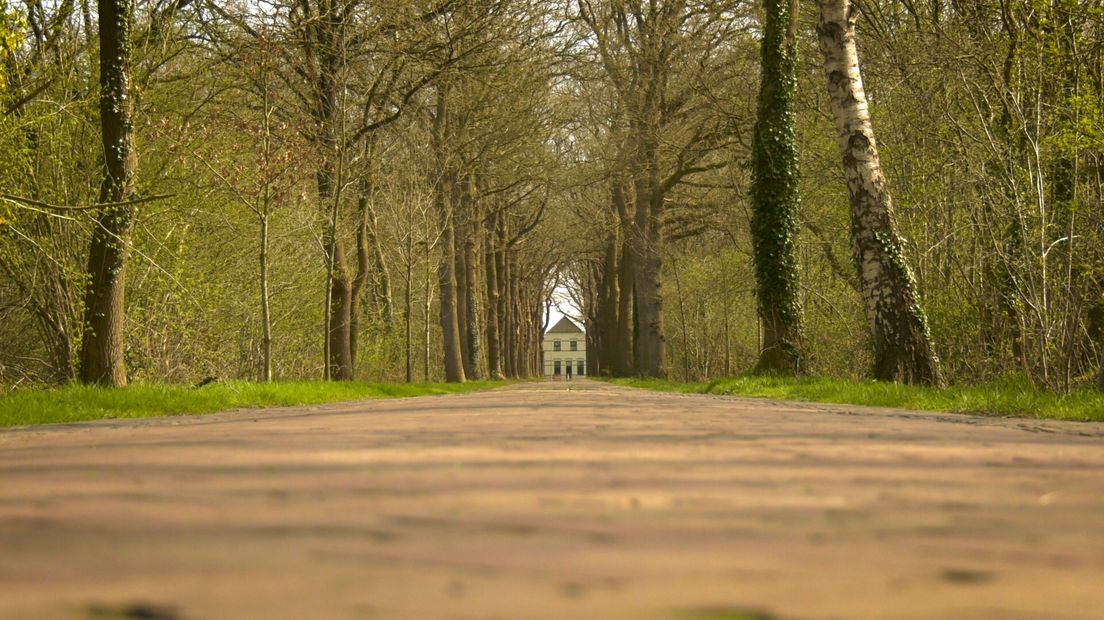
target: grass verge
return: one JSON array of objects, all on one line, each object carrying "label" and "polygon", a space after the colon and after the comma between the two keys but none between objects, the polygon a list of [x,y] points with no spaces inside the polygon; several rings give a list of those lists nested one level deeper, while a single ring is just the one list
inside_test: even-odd
[{"label": "grass verge", "polygon": [[367,399],[379,399],[463,393],[503,386],[506,382],[476,381],[459,384],[402,384],[351,382],[298,381],[263,383],[240,381],[227,381],[200,387],[156,384],[131,386],[123,389],[115,389],[74,385],[56,388],[20,390],[0,397],[0,427],[85,421],[91,420],[201,414],[243,408],[303,405]]},{"label": "grass verge", "polygon": [[859,382],[820,378],[787,378],[768,376],[743,376],[716,380],[708,383],[681,383],[662,380],[630,378],[607,380],[614,384],[669,392],[733,395],[773,399],[889,407],[918,410],[1079,421],[1104,421],[1104,393],[1079,391],[1063,395],[1039,389],[1024,381],[1011,379],[1007,381],[984,385],[936,389],[873,381]]}]

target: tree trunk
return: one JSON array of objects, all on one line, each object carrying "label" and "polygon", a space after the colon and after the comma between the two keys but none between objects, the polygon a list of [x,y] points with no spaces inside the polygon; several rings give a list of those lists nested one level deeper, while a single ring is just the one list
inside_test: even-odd
[{"label": "tree trunk", "polygon": [[681,341],[682,349],[681,353],[683,370],[682,381],[690,382],[690,350],[688,340],[688,323],[685,308],[685,302],[681,285],[681,280],[677,262],[672,260],[672,267],[676,288],[676,298],[678,302]]},{"label": "tree trunk", "polygon": [[634,279],[634,288],[636,299],[637,323],[639,331],[636,343],[636,373],[646,377],[662,378],[666,376],[666,350],[663,332],[663,299],[661,279],[662,263],[659,253],[658,242],[654,235],[649,235],[652,239],[634,261],[637,266]]},{"label": "tree trunk", "polygon": [[618,203],[621,244],[617,276],[618,293],[615,334],[613,340],[614,353],[612,371],[614,375],[623,377],[632,375],[634,371],[634,331],[635,319],[633,310],[635,305],[634,275],[632,219],[626,201],[622,198]]},{"label": "tree trunk", "polygon": [[527,324],[528,330],[528,337],[526,341],[527,377],[533,377],[540,376],[543,371],[541,367],[541,344],[543,333],[541,318],[541,308],[542,304],[537,289],[529,289],[529,308]]},{"label": "tree trunk", "polygon": [[852,250],[859,272],[865,307],[873,338],[875,379],[933,385],[942,384],[941,372],[909,266],[906,262],[896,224],[891,195],[881,168],[861,77],[855,38],[855,6],[851,0],[819,0],[820,15],[817,30],[820,48],[824,57],[828,90],[850,195]]},{"label": "tree trunk", "polygon": [[519,294],[519,274],[516,251],[512,251],[507,254],[508,283],[507,302],[509,310],[509,354],[514,377],[524,377],[527,373],[523,352],[524,340],[523,322],[525,317]]},{"label": "tree trunk", "polygon": [[270,306],[269,277],[269,227],[272,197],[271,186],[268,174],[272,167],[271,154],[271,118],[274,110],[271,104],[267,70],[263,75],[263,93],[262,97],[263,109],[263,141],[262,148],[264,171],[264,177],[260,208],[258,213],[259,225],[259,288],[262,331],[262,366],[258,377],[261,382],[269,382],[273,379],[272,364],[272,326]]},{"label": "tree trunk", "polygon": [[509,348],[507,340],[508,316],[506,297],[507,292],[506,265],[507,239],[505,218],[500,215],[495,226],[495,241],[496,249],[494,256],[495,274],[497,278],[496,289],[497,300],[498,340],[499,344],[498,355],[502,373],[506,377],[510,376],[508,352]]},{"label": "tree trunk", "polygon": [[661,227],[661,214],[663,195],[658,178],[658,139],[649,127],[641,130],[643,168],[635,181],[636,209],[631,247],[633,251],[634,289],[636,304],[636,323],[638,331],[635,352],[636,373],[643,376],[661,378],[666,377],[666,349],[663,328],[662,260],[663,242]]},{"label": "tree trunk", "polygon": [[407,226],[405,240],[405,252],[404,257],[405,261],[404,302],[404,341],[405,379],[406,383],[412,383],[413,379],[412,348],[412,291],[413,281],[414,247],[413,240],[414,236],[411,211],[407,211]]},{"label": "tree trunk", "polygon": [[499,226],[499,242],[503,249],[499,252],[497,268],[500,279],[500,303],[499,312],[501,328],[502,352],[505,373],[508,378],[516,378],[518,374],[513,353],[515,349],[515,324],[513,310],[513,292],[511,288],[512,279],[510,271],[509,248],[505,245],[507,241],[507,235],[504,223]]},{"label": "tree trunk", "polygon": [[441,256],[438,270],[440,302],[439,314],[442,331],[445,377],[447,382],[462,382],[466,380],[463,364],[461,331],[458,309],[458,299],[455,196],[457,177],[450,162],[446,141],[448,132],[447,106],[448,86],[443,84],[438,87],[433,127],[433,143],[437,166],[437,182],[435,192],[435,201],[439,219]]},{"label": "tree trunk", "polygon": [[[423,344],[422,353],[423,381],[428,383],[430,379],[431,333],[431,323],[430,318],[432,302],[432,288],[433,273],[431,255],[431,245],[427,242],[425,246],[425,254],[424,258],[425,264],[423,295],[424,299],[423,310]],[[427,218],[426,240],[430,238],[432,233],[429,229],[429,219]]]},{"label": "tree trunk", "polygon": [[260,251],[259,255],[260,281],[260,295],[262,330],[262,366],[259,379],[263,382],[268,382],[272,380],[272,330],[269,297],[268,256],[269,244],[268,198],[266,193],[264,212],[260,218]]},{"label": "tree trunk", "polygon": [[411,383],[413,379],[412,354],[412,302],[411,287],[412,283],[411,264],[407,264],[407,270],[406,285],[404,289],[404,332],[405,338],[404,342],[405,358],[405,379],[406,383]]},{"label": "tree trunk", "polygon": [[467,366],[471,370],[466,372],[469,379],[478,380],[482,379],[483,353],[482,347],[483,335],[482,322],[480,321],[478,267],[478,252],[475,242],[475,227],[470,228],[470,234],[464,249],[468,288],[465,301],[467,306],[466,314],[467,320],[468,353]]},{"label": "tree trunk", "polygon": [[501,357],[501,343],[499,319],[499,283],[497,265],[497,257],[498,253],[496,229],[499,215],[488,218],[486,236],[491,247],[485,248],[484,256],[486,279],[486,305],[487,309],[486,326],[486,332],[488,371],[491,379],[500,380],[505,379]]},{"label": "tree trunk", "polygon": [[723,299],[723,336],[724,340],[723,351],[724,358],[723,363],[723,377],[731,377],[731,344],[730,323],[731,297],[727,279],[725,280],[722,291]]},{"label": "tree trunk", "polygon": [[352,380],[354,376],[352,345],[353,287],[348,274],[348,268],[344,259],[344,245],[340,239],[335,238],[330,242],[332,249],[333,273],[330,279],[329,296],[328,346],[329,356],[329,379],[334,380]]},{"label": "tree trunk", "polygon": [[363,180],[360,194],[358,198],[356,248],[357,271],[351,282],[349,316],[350,320],[349,335],[349,346],[352,369],[354,377],[358,356],[361,311],[360,307],[363,290],[371,271],[371,257],[373,252],[379,252],[378,242],[369,227],[369,217],[372,217],[370,204],[372,188],[369,181]]},{"label": "tree trunk", "polygon": [[[465,247],[469,233],[463,225],[456,225],[453,232],[453,240],[455,251],[453,267],[456,284],[455,294],[456,302],[457,329],[459,334],[460,354],[466,378],[472,373],[470,350],[469,290],[468,281],[469,270],[467,264]],[[454,209],[453,214],[454,220],[458,215]]]},{"label": "tree trunk", "polygon": [[440,321],[442,329],[445,372],[446,382],[464,382],[466,378],[463,363],[459,317],[457,311],[458,300],[457,291],[455,235],[451,215],[445,214],[443,218],[441,240],[442,254],[439,269],[440,307]]},{"label": "tree trunk", "polygon": [[[85,296],[80,378],[85,383],[124,387],[128,383],[124,355],[125,318],[124,297],[127,249],[134,213],[133,205],[116,205],[102,208],[97,215],[90,246],[87,267],[90,280]],[[130,35],[132,15],[132,0],[98,0],[100,44],[100,115],[104,161],[104,174],[99,197],[101,203],[120,203],[132,198],[137,163],[132,117],[132,98],[128,92],[131,57]]]},{"label": "tree trunk", "polygon": [[588,325],[586,334],[587,344],[587,373],[597,376],[608,376],[611,371],[612,355],[614,351],[610,344],[615,335],[617,299],[617,240],[615,227],[611,227],[606,236],[603,259],[600,264],[590,264],[590,279],[595,289],[594,298],[587,301]]},{"label": "tree trunk", "polygon": [[620,213],[625,210],[625,202],[622,185],[615,181],[611,189],[611,204],[612,210],[602,264],[599,270],[601,275],[597,299],[596,326],[594,344],[597,363],[597,367],[591,366],[587,369],[588,374],[610,376],[615,374],[619,352],[619,338],[621,287],[619,252],[620,244]]},{"label": "tree trunk", "polygon": [[352,331],[353,289],[349,274],[345,245],[341,239],[339,223],[344,182],[345,144],[343,113],[340,103],[342,89],[341,76],[344,63],[338,49],[336,24],[330,11],[326,11],[326,16],[311,25],[314,36],[318,37],[318,65],[314,83],[316,134],[314,138],[320,153],[320,162],[316,177],[320,210],[327,215],[327,230],[322,238],[327,270],[327,286],[325,302],[325,349],[324,354],[325,378],[331,380],[352,380],[354,373],[351,335]]},{"label": "tree trunk", "polygon": [[363,213],[362,217],[365,252],[370,256],[370,262],[365,262],[369,273],[374,272],[375,286],[373,292],[379,316],[389,328],[394,318],[393,295],[390,270],[383,252],[383,247],[379,237],[378,218],[371,200],[371,193],[375,190],[369,186],[367,190],[368,197],[363,204]]},{"label": "tree trunk", "polygon": [[464,213],[463,244],[457,249],[461,257],[459,268],[463,271],[461,277],[463,284],[459,303],[461,307],[457,317],[461,320],[462,347],[465,374],[468,379],[477,380],[481,379],[482,353],[482,330],[479,318],[479,309],[478,298],[479,294],[477,250],[476,243],[482,229],[475,199],[475,179],[469,175],[464,181],[460,194],[460,206]]},{"label": "tree trunk", "polygon": [[335,174],[335,163],[331,160],[323,163],[317,175],[318,192],[321,206],[330,208],[329,220],[323,242],[327,263],[326,334],[326,378],[330,380],[349,380],[353,379],[351,328],[353,297],[353,288],[350,280],[344,244],[341,239],[337,224],[340,196],[337,187],[340,182],[339,175]]},{"label": "tree trunk", "polygon": [[804,367],[802,348],[802,320],[799,298],[800,289],[796,248],[799,196],[798,157],[795,136],[796,46],[795,42],[798,8],[797,0],[764,0],[765,23],[761,51],[762,74],[758,102],[758,111],[752,147],[752,207],[751,229],[757,288],[758,309],[763,328],[763,344],[755,371],[799,375]]},{"label": "tree trunk", "polygon": [[1094,388],[1099,391],[1104,391],[1104,300],[1099,300],[1095,303],[1091,304],[1086,313],[1086,330],[1097,358],[1097,367],[1094,379]]}]

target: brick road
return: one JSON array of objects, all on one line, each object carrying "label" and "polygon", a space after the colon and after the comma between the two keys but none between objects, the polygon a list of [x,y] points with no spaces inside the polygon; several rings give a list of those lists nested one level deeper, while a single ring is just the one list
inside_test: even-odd
[{"label": "brick road", "polygon": [[1104,424],[1046,422],[652,393],[580,381],[524,384],[473,394],[0,431],[0,618],[160,618],[169,619],[369,618],[648,619],[827,618],[1104,618]]}]

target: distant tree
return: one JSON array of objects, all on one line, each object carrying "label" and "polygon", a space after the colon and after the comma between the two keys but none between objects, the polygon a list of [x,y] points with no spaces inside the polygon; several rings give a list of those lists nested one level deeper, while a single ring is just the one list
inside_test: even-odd
[{"label": "distant tree", "polygon": [[[730,160],[716,155],[730,144],[731,123],[716,111],[717,94],[733,79],[728,72],[732,58],[726,55],[738,21],[736,3],[721,1],[658,0],[651,2],[578,0],[576,15],[595,61],[615,98],[617,112],[609,134],[616,145],[615,163],[611,172],[611,199],[626,206],[612,209],[628,217],[619,217],[624,250],[619,260],[631,270],[631,315],[625,302],[617,318],[622,327],[631,320],[636,327],[632,373],[661,378],[667,374],[667,346],[664,330],[664,305],[663,272],[665,244],[670,233],[672,195],[679,186],[692,181],[696,175],[728,166]],[[627,282],[621,282],[618,291],[622,300],[627,300]],[[626,364],[614,364],[614,372],[624,373]]]}]

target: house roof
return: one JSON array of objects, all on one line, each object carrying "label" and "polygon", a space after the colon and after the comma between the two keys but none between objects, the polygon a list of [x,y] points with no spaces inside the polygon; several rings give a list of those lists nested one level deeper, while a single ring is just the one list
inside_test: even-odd
[{"label": "house roof", "polygon": [[567,317],[563,317],[560,321],[555,324],[547,333],[583,333],[583,330],[576,324]]}]

